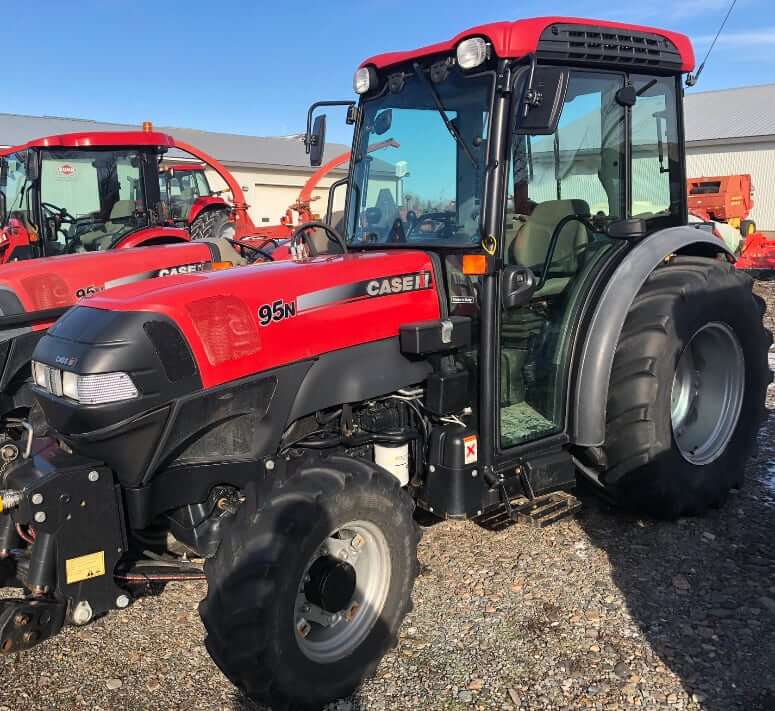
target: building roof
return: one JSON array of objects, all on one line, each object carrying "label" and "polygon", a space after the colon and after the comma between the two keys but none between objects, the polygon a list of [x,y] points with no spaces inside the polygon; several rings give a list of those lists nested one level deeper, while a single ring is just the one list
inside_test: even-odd
[{"label": "building roof", "polygon": [[[687,93],[685,101],[687,143],[693,146],[753,142],[764,139],[775,140],[775,84],[768,84],[713,91]],[[250,168],[312,170],[300,136],[274,137],[262,137],[180,128],[156,126],[156,130],[170,134],[200,148],[232,168]],[[138,126],[69,118],[30,116],[0,113],[0,146],[20,145],[32,139],[50,135],[88,131],[107,131],[138,130]],[[351,147],[341,144],[327,143],[324,162],[346,151]],[[176,158],[186,155],[171,150],[169,157]]]},{"label": "building roof", "polygon": [[[231,167],[266,168],[291,168],[311,171],[301,136],[273,137],[261,137],[179,128],[155,126],[155,130],[172,135],[201,149]],[[0,113],[0,146],[14,146],[23,144],[33,139],[56,134],[95,131],[115,131],[138,130],[139,126],[69,118],[42,116],[30,116]],[[349,150],[350,146],[328,142],[325,152],[324,162]],[[169,157],[180,157],[186,155],[172,150]]]},{"label": "building roof", "polygon": [[775,141],[775,84],[767,84],[712,91],[687,93],[685,100],[686,130],[686,141],[693,144],[745,143],[768,138]]}]

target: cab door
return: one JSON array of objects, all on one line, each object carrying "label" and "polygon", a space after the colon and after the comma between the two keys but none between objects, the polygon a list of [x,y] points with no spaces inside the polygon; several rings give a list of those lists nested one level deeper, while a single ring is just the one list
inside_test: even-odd
[{"label": "cab door", "polygon": [[625,109],[614,100],[626,79],[621,73],[571,72],[558,125],[551,135],[533,135],[522,133],[517,125],[512,135],[504,228],[500,250],[506,268],[517,266],[530,269],[538,284],[527,303],[511,309],[499,301],[497,374],[498,408],[498,448],[507,454],[516,447],[564,432],[565,422],[567,379],[574,336],[589,290],[589,286],[616,246],[613,240],[591,228],[591,215],[610,220],[626,216],[625,163]]}]

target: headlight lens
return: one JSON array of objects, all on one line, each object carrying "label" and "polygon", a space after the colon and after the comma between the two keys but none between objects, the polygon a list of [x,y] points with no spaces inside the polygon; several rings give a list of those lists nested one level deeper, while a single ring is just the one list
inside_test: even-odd
[{"label": "headlight lens", "polygon": [[104,404],[137,398],[140,394],[128,373],[120,372],[82,375],[52,367],[38,362],[32,362],[33,380],[40,387],[57,396],[63,396],[86,405]]},{"label": "headlight lens", "polygon": [[472,69],[482,64],[487,59],[488,51],[488,45],[486,40],[480,37],[474,37],[462,41],[457,47],[456,54],[458,65],[463,69]]}]

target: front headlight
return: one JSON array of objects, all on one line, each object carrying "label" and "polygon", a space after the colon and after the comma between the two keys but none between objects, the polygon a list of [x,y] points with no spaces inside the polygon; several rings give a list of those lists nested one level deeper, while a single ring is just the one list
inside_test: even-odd
[{"label": "front headlight", "polygon": [[68,371],[64,371],[38,362],[32,362],[33,379],[38,386],[57,396],[63,396],[85,405],[93,405],[109,403],[133,399],[139,397],[139,392],[128,373],[120,372],[82,375]]}]

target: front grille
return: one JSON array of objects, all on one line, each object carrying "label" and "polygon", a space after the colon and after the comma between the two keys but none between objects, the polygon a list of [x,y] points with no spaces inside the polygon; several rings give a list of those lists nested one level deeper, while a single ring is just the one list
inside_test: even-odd
[{"label": "front grille", "polygon": [[538,56],[543,59],[578,64],[585,64],[602,66],[645,67],[670,71],[680,71],[682,64],[682,58],[677,48],[670,40],[655,34],[643,32],[623,32],[619,30],[590,26],[566,24],[555,24],[545,29],[541,36],[538,46]]}]

